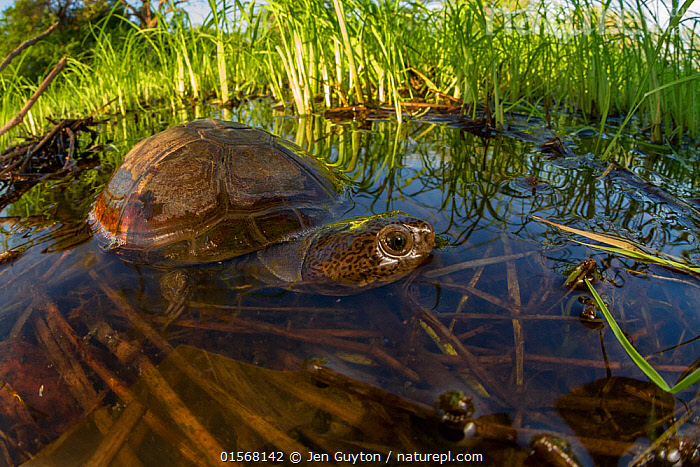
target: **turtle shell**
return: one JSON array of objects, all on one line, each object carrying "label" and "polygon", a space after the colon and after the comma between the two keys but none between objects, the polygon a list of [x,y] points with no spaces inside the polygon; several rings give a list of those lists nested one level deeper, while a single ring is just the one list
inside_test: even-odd
[{"label": "turtle shell", "polygon": [[169,261],[183,263],[193,263],[217,261],[259,250],[329,221],[344,199],[344,189],[340,179],[323,164],[292,143],[262,130],[252,128],[242,124],[217,120],[201,120],[171,127],[138,143],[126,156],[93,206],[89,220],[96,238],[103,247],[116,249],[137,262]]}]

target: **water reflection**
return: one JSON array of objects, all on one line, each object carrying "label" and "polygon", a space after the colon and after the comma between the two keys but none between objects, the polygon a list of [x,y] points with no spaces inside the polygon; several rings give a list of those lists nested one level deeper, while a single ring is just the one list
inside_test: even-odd
[{"label": "water reflection", "polygon": [[[13,433],[9,447],[22,440],[21,422],[43,434],[31,449],[43,447],[96,404],[114,404],[123,397],[100,372],[103,366],[128,388],[143,370],[141,357],[156,366],[179,343],[268,369],[295,370],[317,361],[339,372],[425,407],[446,391],[461,391],[474,399],[477,435],[469,440],[440,439],[438,449],[487,451],[522,461],[532,453],[528,442],[543,432],[565,438],[583,463],[604,462],[598,444],[607,439],[620,449],[614,456],[635,456],[686,410],[694,417],[697,411],[692,388],[678,396],[686,406],[655,390],[632,364],[610,332],[585,326],[579,319],[589,293],[563,286],[569,271],[584,260],[595,260],[601,278],[596,286],[634,345],[671,383],[696,362],[700,344],[692,340],[700,326],[695,303],[700,302],[698,279],[577,244],[576,237],[533,219],[533,215],[575,228],[617,235],[663,252],[699,261],[699,215],[687,198],[698,198],[698,159],[692,152],[650,147],[626,138],[613,152],[613,158],[630,170],[615,168],[601,178],[608,164],[593,156],[598,140],[574,130],[575,123],[562,119],[559,134],[570,153],[560,156],[544,153],[541,146],[554,132],[519,119],[509,133],[485,136],[433,121],[412,122],[400,127],[387,120],[335,123],[321,117],[291,118],[276,113],[266,103],[252,103],[229,112],[200,108],[172,114],[142,114],[102,124],[99,144],[116,148],[101,154],[101,167],[76,173],[58,183],[39,184],[3,211],[2,247],[24,252],[0,266],[0,329],[4,347],[0,378],[18,393],[36,392],[43,383],[45,398],[26,397],[28,405],[48,416],[35,418],[27,408],[2,430]],[[442,243],[429,266],[396,285],[346,297],[324,297],[270,288],[258,283],[227,283],[218,264],[202,267],[188,304],[175,319],[168,323],[168,302],[162,295],[159,279],[165,272],[145,265],[130,265],[99,251],[83,230],[87,211],[123,155],[133,144],[171,124],[211,115],[240,121],[279,133],[327,161],[356,185],[352,204],[343,217],[364,216],[397,209],[431,221]],[[50,310],[57,310],[82,344],[69,344],[57,353],[76,356],[62,365],[43,336],[61,336],[71,342],[67,329],[56,330]],[[128,336],[139,352],[121,357],[105,337],[105,324],[118,336]],[[84,399],[66,413],[55,391]],[[69,388],[55,384],[76,364],[82,368]],[[312,434],[292,430],[286,434],[309,449]],[[605,408],[598,424],[584,421],[611,400],[620,410]],[[10,363],[12,351],[30,364],[20,373]],[[42,366],[53,365],[53,374],[34,373],[30,380],[31,366]],[[614,388],[633,388],[636,399],[615,393]],[[386,439],[372,441],[390,449]]]}]

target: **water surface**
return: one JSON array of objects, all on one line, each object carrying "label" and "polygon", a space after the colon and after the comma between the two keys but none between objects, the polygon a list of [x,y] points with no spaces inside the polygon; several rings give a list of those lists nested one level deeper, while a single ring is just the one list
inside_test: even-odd
[{"label": "water surface", "polygon": [[[536,217],[581,230],[612,235],[699,264],[698,154],[690,149],[648,145],[642,135],[625,137],[613,148],[612,159],[621,165],[608,173],[600,155],[611,139],[564,115],[548,130],[544,121],[513,115],[505,132],[488,134],[449,118],[428,114],[399,127],[391,118],[336,123],[319,116],[296,118],[273,111],[266,101],[257,101],[227,112],[209,108],[114,117],[98,127],[98,143],[106,146],[96,167],[79,171],[61,180],[38,184],[2,211],[2,248],[23,253],[0,267],[0,381],[6,385],[3,397],[21,396],[22,404],[2,415],[7,458],[16,463],[54,442],[48,456],[73,452],[82,463],[94,457],[102,435],[117,420],[134,420],[118,459],[138,458],[143,464],[193,461],[187,451],[252,451],[315,454],[423,452],[482,454],[487,462],[543,463],[537,440],[561,438],[582,465],[628,463],[655,442],[669,450],[664,434],[676,421],[685,456],[695,450],[696,387],[672,397],[659,390],[636,368],[605,324],[580,320],[591,301],[588,290],[564,287],[566,276],[584,260],[595,260],[596,286],[628,338],[671,385],[697,364],[700,290],[697,278],[577,243],[590,240],[548,225]],[[352,204],[343,217],[365,216],[398,209],[432,222],[440,241],[431,263],[402,282],[352,296],[328,297],[228,282],[217,266],[201,270],[189,301],[175,318],[160,288],[161,269],[127,263],[97,247],[84,223],[88,210],[124,154],[141,139],[174,124],[205,117],[232,119],[263,128],[290,139],[327,162],[354,182]],[[465,438],[458,432],[465,423],[442,424],[432,402],[448,391],[462,391],[475,403],[474,426]],[[155,366],[179,396],[170,400],[148,376]],[[182,427],[192,416],[202,424],[190,426],[171,439],[157,430],[158,423]],[[236,416],[256,420],[263,421],[235,424]],[[124,386],[109,386],[110,373]],[[551,150],[556,135],[564,145]],[[315,397],[317,388],[335,392]],[[259,372],[256,368],[298,373]]]}]

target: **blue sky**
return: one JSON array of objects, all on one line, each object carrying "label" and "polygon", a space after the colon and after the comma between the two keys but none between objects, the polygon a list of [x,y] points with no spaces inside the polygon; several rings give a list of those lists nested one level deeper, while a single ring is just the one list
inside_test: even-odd
[{"label": "blue sky", "polygon": [[[208,1],[206,0],[188,0],[187,5],[187,9],[190,13],[190,16],[193,22],[201,22],[206,14],[209,10]],[[14,0],[0,0],[0,12],[3,11],[14,3]],[[135,4],[140,4],[140,0],[133,3]]]}]

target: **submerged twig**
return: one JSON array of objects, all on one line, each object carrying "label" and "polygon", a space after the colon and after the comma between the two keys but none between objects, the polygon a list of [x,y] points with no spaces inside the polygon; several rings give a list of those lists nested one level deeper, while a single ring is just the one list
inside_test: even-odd
[{"label": "submerged twig", "polygon": [[[94,352],[88,344],[83,339],[79,337],[63,317],[54,303],[50,301],[45,303],[47,316],[49,320],[53,319],[56,324],[63,332],[65,336],[79,353],[83,360],[105,383],[121,400],[128,405],[137,400],[137,397],[122,380],[104,365],[99,359],[94,356]],[[165,440],[185,458],[194,465],[200,464],[202,460],[202,454],[194,446],[198,446],[197,442],[191,443],[177,432],[173,431],[171,426],[167,424],[151,411],[148,411],[143,418],[156,435]]]},{"label": "submerged twig", "polygon": [[[516,360],[515,370],[516,374],[516,385],[518,390],[522,390],[524,379],[524,338],[523,334],[522,323],[519,317],[521,309],[521,298],[517,272],[515,265],[514,260],[506,261],[507,284],[510,300],[514,305],[512,312],[513,318],[512,317],[513,336]],[[501,237],[504,249],[504,253],[508,256],[512,256],[512,248],[507,236],[504,232]]]},{"label": "submerged twig", "polygon": [[452,284],[443,282],[439,285],[446,289],[454,290],[463,293],[469,293],[489,302],[510,312],[513,314],[518,314],[521,308],[520,306],[473,287],[465,284]]},{"label": "submerged twig", "polygon": [[80,407],[84,410],[95,407],[98,395],[72,352],[57,343],[63,339],[55,339],[53,335],[42,317],[38,317],[34,321],[34,327],[37,340],[43,345],[46,354],[63,379],[67,384],[70,393],[77,402]]},{"label": "submerged twig", "polygon": [[680,428],[686,423],[692,414],[690,411],[685,411],[675,422],[672,426],[667,429],[644,450],[636,455],[634,459],[627,465],[632,466],[643,466],[643,460],[652,454],[656,450],[665,443],[673,436],[678,433]]},{"label": "submerged twig", "polygon": [[189,382],[199,387],[215,400],[219,404],[229,412],[224,415],[233,414],[237,417],[234,423],[242,423],[266,440],[267,443],[284,452],[303,452],[304,446],[291,437],[260,414],[242,402],[240,398],[234,396],[220,386],[214,383],[208,378],[202,378],[201,372],[191,366],[180,353],[176,351],[167,358],[174,360],[178,368],[187,377]]},{"label": "submerged twig", "polygon": [[288,313],[331,313],[335,314],[342,313],[344,317],[347,313],[355,313],[360,310],[342,307],[311,307],[289,306],[268,306],[264,305],[258,306],[231,305],[221,304],[213,304],[195,301],[188,301],[191,308],[207,308],[217,310],[225,310],[228,312],[234,312],[249,311],[257,314],[262,311]]},{"label": "submerged twig", "polygon": [[[112,425],[111,430],[107,433],[89,461],[84,464],[87,467],[98,467],[110,465],[112,461],[120,452],[124,452],[124,449],[131,450],[129,445],[125,444],[131,434],[132,430],[142,418],[146,411],[145,407],[139,403],[134,401],[126,407],[117,421]],[[134,465],[132,462],[126,465]]]},{"label": "submerged twig", "polygon": [[[142,379],[152,392],[165,406],[169,407],[169,414],[175,420],[188,438],[204,451],[208,462],[216,464],[218,458],[215,453],[224,452],[218,443],[189,410],[146,356],[142,355],[137,347],[117,335],[105,322],[100,322],[96,327],[98,337],[115,355],[123,364],[132,364],[131,359],[133,358],[140,370]],[[124,312],[131,325],[137,328],[140,333],[166,354],[172,354],[173,349],[171,345],[136,312],[128,303],[106,284],[101,279],[97,274],[91,271],[90,275],[104,292],[120,310]],[[174,356],[178,361],[181,369],[189,375],[194,373],[189,364],[178,356]]]},{"label": "submerged twig", "polygon": [[[8,449],[7,448],[6,440],[4,436],[0,430],[0,461],[4,461],[5,465],[12,465],[13,461]],[[30,458],[32,456],[27,455],[26,458]]]},{"label": "submerged twig", "polygon": [[142,353],[139,345],[124,339],[105,322],[98,322],[94,328],[96,337],[125,365],[135,364],[139,370],[140,378],[149,389],[149,395],[153,396],[166,408],[169,415],[180,429],[202,453],[207,464],[216,465],[220,462],[219,456],[224,450],[213,436],[201,423],[197,417],[193,414],[151,361]]},{"label": "submerged twig", "polygon": [[[25,307],[24,311],[17,317],[15,321],[8,337],[8,340],[11,340],[19,338],[21,332],[28,319],[33,311],[33,307],[27,306],[30,299],[25,297],[19,302],[14,305]],[[21,290],[20,297],[24,293],[28,292],[27,287],[22,287]],[[4,313],[6,313],[10,310],[3,310]]]},{"label": "submerged twig", "polygon": [[[19,279],[24,279],[28,273],[37,269],[44,265],[44,263],[50,259],[50,255],[45,255],[31,264],[27,268],[16,274],[13,274],[12,277],[5,279],[4,283],[0,284],[0,291],[14,285],[16,285]],[[6,271],[11,271],[11,269],[6,269],[3,273]]]},{"label": "submerged twig", "polygon": [[525,253],[509,254],[493,257],[487,257],[475,260],[462,262],[445,267],[424,272],[422,277],[429,278],[435,278],[463,270],[467,269],[484,267],[488,265],[504,263],[529,256],[538,252],[536,249]]},{"label": "submerged twig", "polygon": [[115,291],[108,286],[94,270],[89,271],[90,277],[97,283],[100,288],[117,307],[121,311],[125,314],[131,325],[135,327],[145,338],[149,340],[167,355],[173,351],[172,346],[154,329]]},{"label": "submerged twig", "polygon": [[[260,333],[276,335],[291,339],[337,348],[366,355],[371,358],[388,366],[409,379],[416,381],[420,380],[419,375],[414,371],[406,367],[394,358],[379,348],[368,344],[333,337],[331,332],[323,332],[317,333],[314,329],[302,330],[294,330],[282,329],[271,324],[236,318],[231,324],[204,322],[197,322],[180,320],[174,321],[173,325],[203,329],[210,329],[228,332],[249,333]],[[162,322],[167,318],[157,316],[153,321]]]},{"label": "submerged twig", "polygon": [[444,341],[450,344],[460,358],[466,362],[467,366],[470,370],[488,389],[493,397],[500,403],[504,405],[512,405],[510,395],[502,389],[502,385],[495,381],[482,365],[476,357],[428,310],[421,305],[409,294],[408,296],[411,304],[417,311],[416,318],[425,322]]},{"label": "submerged twig", "polygon": [[[472,287],[476,287],[476,285],[480,279],[486,266],[482,265],[477,267],[468,283],[468,285]],[[470,296],[470,294],[461,294],[460,301],[455,310],[455,314],[461,314],[465,307]],[[494,245],[489,245],[484,253],[484,257],[488,257],[490,255]],[[458,320],[454,319],[450,323],[448,329],[452,332],[457,321]],[[446,279],[449,282],[453,282],[451,277],[448,276]]]},{"label": "submerged twig", "polygon": [[[29,309],[45,310],[49,308],[55,312],[46,313],[46,322],[40,315],[34,322],[37,336],[47,350],[46,354],[51,358],[55,365],[60,371],[61,376],[68,385],[74,397],[80,404],[86,415],[96,409],[102,401],[104,394],[98,394],[84,370],[77,351],[71,343],[71,339],[66,339],[64,328],[71,326],[67,323],[63,326],[57,321],[56,309],[50,298],[42,291],[33,287],[34,303]],[[114,421],[105,410],[96,410],[93,415],[94,422],[98,430],[108,438]],[[139,465],[136,455],[128,445],[117,454],[119,462],[124,465]],[[52,445],[50,449],[55,450],[58,445]]]}]

